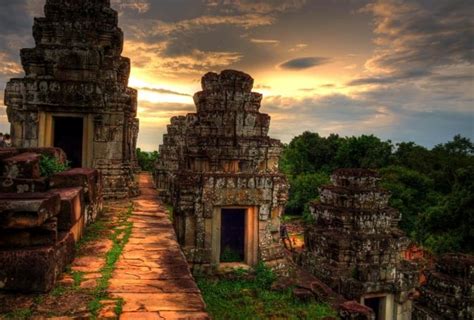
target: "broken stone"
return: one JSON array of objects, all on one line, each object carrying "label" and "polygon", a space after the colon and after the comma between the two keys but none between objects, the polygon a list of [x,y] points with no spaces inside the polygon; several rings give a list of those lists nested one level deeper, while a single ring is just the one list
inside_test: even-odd
[{"label": "broken stone", "polygon": [[0,248],[17,247],[26,247],[35,246],[52,245],[56,243],[58,234],[57,229],[57,218],[51,218],[39,227],[30,229],[16,229],[18,230],[10,229],[4,230],[0,235]]},{"label": "broken stone", "polygon": [[36,153],[22,153],[2,160],[3,170],[3,176],[7,178],[18,178],[37,179],[41,176],[39,163],[40,159],[40,155]]},{"label": "broken stone", "polygon": [[52,192],[57,192],[61,199],[61,209],[57,217],[58,219],[58,230],[63,231],[68,231],[83,217],[84,213],[84,203],[82,187],[72,187],[74,188],[53,189]]},{"label": "broken stone", "polygon": [[86,205],[84,209],[85,211],[85,216],[86,224],[89,224],[96,220],[97,215],[102,211],[103,202],[102,193],[102,182],[100,174],[96,169],[76,168],[53,175],[50,180],[50,186],[53,188],[64,188],[79,187],[83,189],[84,197]]},{"label": "broken stone", "polygon": [[47,292],[53,288],[57,278],[64,269],[74,258],[75,248],[73,237],[70,233],[63,233],[59,236],[59,240],[55,245],[28,248],[0,250],[0,290],[27,292]]},{"label": "broken stone", "polygon": [[5,193],[25,193],[46,192],[49,187],[48,180],[46,177],[34,179],[10,178],[0,177],[0,192]]},{"label": "broken stone", "polygon": [[36,193],[14,194],[6,193],[4,194],[0,194],[0,229],[21,229],[39,227],[47,220],[59,214],[61,201],[59,195],[51,193]]}]

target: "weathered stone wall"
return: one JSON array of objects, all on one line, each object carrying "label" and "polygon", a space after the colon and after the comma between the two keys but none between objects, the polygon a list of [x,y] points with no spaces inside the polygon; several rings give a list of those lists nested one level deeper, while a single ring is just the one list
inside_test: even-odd
[{"label": "weathered stone wall", "polygon": [[287,180],[278,170],[278,161],[283,145],[277,140],[267,137],[270,119],[268,115],[259,112],[262,96],[258,93],[252,92],[253,80],[248,74],[227,69],[220,74],[208,73],[202,79],[202,91],[195,94],[194,99],[198,112],[172,118],[160,148],[160,157],[157,163],[155,175],[157,186],[162,189],[165,196],[175,207],[175,227],[180,241],[184,248],[190,262],[204,264],[211,264],[212,241],[209,226],[216,213],[214,209],[224,207],[258,207],[258,244],[259,258],[278,268],[282,268],[284,254],[281,246],[279,233],[280,219],[287,196]]},{"label": "weathered stone wall", "polygon": [[86,225],[94,221],[102,208],[102,189],[100,173],[94,169],[78,168],[55,174],[51,177],[42,175],[40,168],[40,159],[45,154],[63,163],[67,159],[61,149],[54,148],[0,148],[0,290],[28,292],[47,292],[53,287],[57,277],[72,260],[75,252],[75,245],[81,238]]},{"label": "weathered stone wall", "polygon": [[470,320],[474,319],[474,298],[473,294],[474,282],[474,258],[472,255],[456,254],[446,254],[436,260],[434,267],[425,271],[426,282],[420,287],[420,295],[414,305],[413,319],[418,320],[441,319],[455,319]]},{"label": "weathered stone wall", "polygon": [[25,74],[24,78],[11,80],[7,85],[5,93],[5,102],[10,123],[13,144],[18,147],[53,146],[53,141],[47,139],[51,134],[51,124],[47,122],[48,116],[55,115],[84,117],[88,129],[85,149],[88,153],[87,166],[97,168],[102,172],[104,179],[104,197],[124,197],[136,191],[132,173],[136,163],[135,149],[138,131],[138,121],[136,117],[137,101],[137,91],[127,87],[130,70],[130,59],[121,56],[123,45],[123,33],[117,25],[118,21],[117,12],[111,9],[109,0],[85,0],[79,1],[47,0],[44,9],[45,17],[35,18],[33,33],[36,47],[21,50],[21,59]]},{"label": "weathered stone wall", "polygon": [[375,171],[360,169],[338,169],[331,177],[332,185],[323,186],[320,191],[320,200],[313,202],[310,206],[311,215],[314,221],[305,227],[305,250],[301,258],[302,265],[337,292],[349,299],[359,300],[366,294],[395,295],[395,302],[401,306],[408,302],[410,295],[418,280],[418,274],[415,267],[402,259],[402,253],[409,244],[408,240],[397,226],[400,216],[398,211],[388,206],[389,193],[378,187],[379,178]]}]

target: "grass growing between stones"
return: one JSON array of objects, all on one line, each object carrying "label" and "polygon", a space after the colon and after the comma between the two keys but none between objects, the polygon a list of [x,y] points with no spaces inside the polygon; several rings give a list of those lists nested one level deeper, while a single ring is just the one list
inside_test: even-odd
[{"label": "grass growing between stones", "polygon": [[[59,281],[50,293],[43,294],[18,295],[12,294],[0,299],[0,319],[23,319],[57,317],[74,317],[91,319],[100,318],[104,307],[101,302],[106,301],[110,311],[118,316],[122,312],[123,300],[119,299],[109,299],[107,288],[121,253],[130,236],[132,228],[132,222],[128,221],[133,209],[129,202],[119,203],[107,206],[107,211],[92,224],[88,226],[82,238],[76,245],[76,260],[85,257],[91,257],[105,262],[101,268],[96,269],[92,268],[86,272],[75,270],[74,263],[66,268],[63,279],[69,278],[69,282]],[[104,251],[96,252],[95,248],[104,248],[108,248]],[[97,278],[86,278],[91,274],[99,276]],[[88,281],[94,285],[82,286]],[[92,283],[96,279],[96,284]]]},{"label": "grass growing between stones", "polygon": [[316,301],[304,302],[299,301],[293,296],[291,287],[284,291],[275,291],[271,290],[271,285],[276,278],[274,274],[262,264],[258,264],[253,273],[249,273],[243,270],[238,270],[220,278],[209,278],[205,276],[197,276],[197,282],[207,306],[206,310],[208,311],[212,318],[217,320],[224,319],[232,320],[245,319],[321,319],[325,317],[335,317],[336,313],[326,304],[317,303]]},{"label": "grass growing between stones", "polygon": [[[98,317],[98,313],[102,306],[101,301],[109,298],[107,291],[110,279],[115,269],[115,265],[119,258],[125,246],[128,241],[132,231],[133,223],[128,220],[132,213],[133,209],[132,204],[124,214],[120,216],[116,227],[113,228],[113,231],[110,237],[113,243],[112,247],[106,254],[104,267],[100,271],[101,277],[98,279],[97,284],[93,292],[94,299],[89,304],[89,310],[94,318]],[[114,310],[118,316],[121,312],[123,301],[118,300]]]}]

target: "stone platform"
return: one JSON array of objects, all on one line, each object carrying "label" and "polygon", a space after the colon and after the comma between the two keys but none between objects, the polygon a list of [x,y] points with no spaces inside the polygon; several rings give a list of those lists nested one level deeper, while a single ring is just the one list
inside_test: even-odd
[{"label": "stone platform", "polygon": [[157,200],[157,192],[149,174],[141,174],[139,180],[141,196],[133,201],[134,209],[130,221],[134,224],[131,235],[118,262],[109,286],[108,291],[113,298],[120,298],[124,299],[123,312],[120,319],[209,319],[205,309],[205,305],[200,292],[189,270],[188,265],[177,241],[173,227],[166,210]]}]

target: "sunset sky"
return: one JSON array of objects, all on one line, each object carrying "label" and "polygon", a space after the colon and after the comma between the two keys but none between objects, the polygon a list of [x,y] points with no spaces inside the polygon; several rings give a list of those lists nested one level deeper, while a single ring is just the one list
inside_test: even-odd
[{"label": "sunset sky", "polygon": [[[372,134],[397,142],[410,140],[429,147],[448,140],[458,133],[473,139],[474,115],[474,66],[474,1],[437,0],[404,1],[392,0],[376,1],[342,0],[110,0],[120,15],[119,23],[125,34],[124,55],[132,59],[130,86],[139,90],[139,115],[141,123],[139,145],[146,150],[157,150],[170,117],[194,111],[192,95],[200,89],[200,77],[207,72],[233,68],[249,73],[255,80],[254,90],[265,94],[261,110],[272,117],[270,135],[285,142],[306,130],[318,132],[322,135],[333,133],[344,135]],[[32,25],[34,16],[42,16],[43,0],[0,0],[0,88],[2,92],[9,78],[22,76],[19,55],[20,48],[33,46]],[[0,131],[8,131],[2,93],[0,97]]]}]

